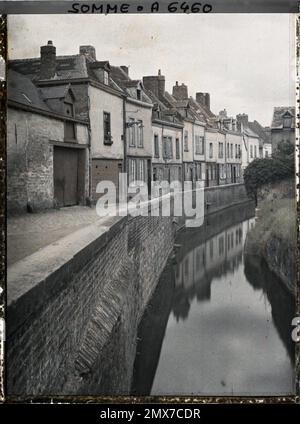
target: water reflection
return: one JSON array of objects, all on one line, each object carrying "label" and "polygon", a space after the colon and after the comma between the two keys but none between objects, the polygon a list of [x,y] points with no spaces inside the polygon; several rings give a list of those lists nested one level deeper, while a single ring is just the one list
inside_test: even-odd
[{"label": "water reflection", "polygon": [[174,257],[170,259],[162,276],[156,292],[142,321],[139,331],[140,342],[138,343],[133,382],[132,394],[153,394],[264,395],[293,393],[293,368],[294,358],[293,345],[290,335],[290,323],[294,313],[294,299],[265,265],[252,258],[244,257],[243,249],[247,233],[256,222],[250,217],[254,211],[239,207],[209,218],[201,228],[181,231],[177,237]]}]

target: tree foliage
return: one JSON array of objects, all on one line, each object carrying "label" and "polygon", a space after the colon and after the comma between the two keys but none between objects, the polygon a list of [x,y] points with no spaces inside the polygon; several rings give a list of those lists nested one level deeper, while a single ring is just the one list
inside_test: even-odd
[{"label": "tree foliage", "polygon": [[289,142],[283,142],[278,145],[277,150],[273,153],[272,158],[255,159],[254,161],[249,164],[244,173],[244,180],[246,189],[249,196],[254,199],[257,204],[257,192],[259,188],[268,183],[282,180],[293,177],[295,172],[295,160],[294,145]]}]

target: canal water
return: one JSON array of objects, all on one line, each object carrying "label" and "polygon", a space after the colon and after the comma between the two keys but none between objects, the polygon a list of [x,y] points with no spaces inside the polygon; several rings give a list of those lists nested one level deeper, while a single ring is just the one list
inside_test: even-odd
[{"label": "canal water", "polygon": [[253,206],[233,208],[205,220],[204,225],[197,229],[186,228],[178,232],[173,256],[169,260],[161,277],[155,293],[140,323],[132,389],[132,394],[139,395],[270,395],[289,394],[294,392],[294,348],[291,336],[291,322],[295,312],[295,299],[263,262],[244,253],[244,247],[247,234],[255,224]]}]

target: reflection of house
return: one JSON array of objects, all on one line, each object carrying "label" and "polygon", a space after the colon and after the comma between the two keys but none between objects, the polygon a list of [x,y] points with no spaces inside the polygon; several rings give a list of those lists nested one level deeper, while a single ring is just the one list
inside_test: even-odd
[{"label": "reflection of house", "polygon": [[8,95],[7,150],[8,165],[7,170],[8,177],[7,198],[9,212],[15,212],[52,207],[56,204],[60,206],[65,206],[77,204],[84,204],[89,194],[89,136],[87,123],[75,117],[74,111],[76,107],[77,98],[69,84],[47,87],[36,86],[29,78],[14,71],[10,70],[9,75]]},{"label": "reflection of house", "polygon": [[240,223],[227,229],[195,246],[188,250],[175,266],[175,289],[173,301],[173,313],[177,320],[181,319],[183,320],[187,318],[189,312],[191,301],[196,297],[198,302],[210,300],[211,294],[211,285],[214,278],[221,277],[229,272],[233,272],[241,264],[243,252],[244,240],[244,234],[243,223]]},{"label": "reflection of house", "polygon": [[212,277],[222,269],[224,265],[227,270],[234,269],[237,264],[235,263],[237,258],[241,259],[240,255],[243,249],[244,238],[243,229],[243,223],[235,225],[202,243],[186,253],[179,263],[176,265],[175,278],[175,287],[181,287],[187,290],[191,288],[202,284],[202,279],[206,280],[207,278],[211,281]]},{"label": "reflection of house", "polygon": [[293,144],[295,143],[295,107],[275,107],[273,113],[271,128],[271,140],[273,152],[277,149],[278,144],[284,141],[287,141]]}]

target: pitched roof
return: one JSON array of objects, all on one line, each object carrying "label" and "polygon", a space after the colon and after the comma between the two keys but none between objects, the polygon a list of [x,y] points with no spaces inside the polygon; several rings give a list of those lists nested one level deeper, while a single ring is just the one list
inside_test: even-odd
[{"label": "pitched roof", "polygon": [[270,135],[266,130],[265,132],[265,128],[260,125],[258,121],[254,120],[253,122],[248,122],[249,128],[255,133],[259,136],[263,143],[271,143],[270,139]]},{"label": "pitched roof", "polygon": [[7,92],[8,96],[8,100],[11,100],[24,105],[34,107],[48,112],[52,112],[44,101],[41,95],[41,91],[37,88],[29,78],[16,72],[12,70],[8,70],[8,88]]},{"label": "pitched roof", "polygon": [[[119,87],[121,87],[124,92],[131,98],[137,100],[140,100],[146,103],[152,104],[151,98],[147,95],[142,83],[140,80],[132,80],[128,75],[121,67],[115,66],[111,66],[111,77]],[[140,95],[142,96],[138,99],[137,93],[137,89],[141,89]]]},{"label": "pitched roof", "polygon": [[207,121],[212,118],[214,118],[216,117],[214,113],[207,107],[199,103],[192,97],[190,97],[190,103],[192,106],[192,107],[196,109],[197,113],[201,116]]},{"label": "pitched roof", "polygon": [[[88,73],[86,61],[86,57],[83,55],[71,55],[67,56],[56,56],[56,74],[53,80],[60,80],[71,79],[86,78],[88,77]],[[9,67],[14,70],[22,74],[26,75],[33,80],[39,80],[40,69],[41,63],[40,58],[32,58],[30,59],[21,59],[9,61]]]},{"label": "pitched roof", "polygon": [[286,107],[274,107],[272,122],[271,127],[273,129],[279,129],[283,128],[283,119],[285,115],[289,115],[292,117],[292,121],[291,128],[295,128],[295,107],[291,107],[290,106]]},{"label": "pitched roof", "polygon": [[[182,123],[178,116],[178,112],[173,108],[167,108],[165,104],[157,97],[155,95],[151,90],[145,89],[145,93],[150,99],[154,106],[153,109],[153,113],[152,117],[153,119],[157,119],[170,123],[175,123],[181,125]],[[159,108],[159,114],[157,113]]]},{"label": "pitched roof", "polygon": [[63,85],[44,87],[40,88],[40,91],[43,99],[60,99],[65,98],[69,90],[73,91],[70,89],[70,84],[65,84]]},{"label": "pitched roof", "polygon": [[244,126],[243,131],[245,134],[251,137],[259,138],[259,135],[255,132],[248,126],[246,126],[248,127]]},{"label": "pitched roof", "polygon": [[[56,75],[50,80],[55,81],[82,79],[90,78],[92,80],[99,82],[103,84],[103,78],[102,69],[109,70],[110,66],[108,61],[94,61],[83,54],[76,54],[78,55],[56,56]],[[39,74],[40,76],[40,58],[35,58],[31,59],[21,59],[9,61],[8,65],[10,69],[12,69],[30,78],[33,82],[40,81]],[[122,92],[122,90],[110,76],[109,81],[109,86],[117,91]]]}]

